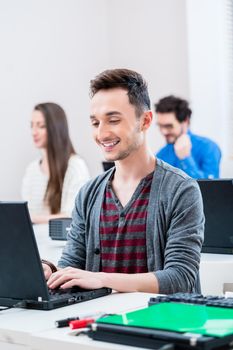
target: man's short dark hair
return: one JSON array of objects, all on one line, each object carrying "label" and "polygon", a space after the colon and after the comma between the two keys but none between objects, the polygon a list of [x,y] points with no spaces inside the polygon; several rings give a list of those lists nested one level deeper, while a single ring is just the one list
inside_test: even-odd
[{"label": "man's short dark hair", "polygon": [[99,74],[95,79],[91,80],[90,85],[90,94],[92,98],[98,91],[116,88],[121,88],[127,91],[128,97],[131,104],[135,106],[136,114],[138,117],[146,110],[150,109],[150,101],[149,97],[147,84],[143,77],[138,73],[134,71],[127,69],[114,69],[110,70],[106,70]]},{"label": "man's short dark hair", "polygon": [[159,100],[155,105],[155,112],[158,113],[168,113],[172,112],[175,114],[176,118],[179,122],[182,122],[190,119],[191,117],[192,111],[189,107],[188,101],[185,100],[174,96],[170,95]]}]

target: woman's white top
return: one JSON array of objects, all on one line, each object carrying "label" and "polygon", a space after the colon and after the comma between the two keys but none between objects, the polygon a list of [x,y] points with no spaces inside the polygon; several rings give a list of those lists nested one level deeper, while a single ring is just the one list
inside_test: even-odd
[{"label": "woman's white top", "polygon": [[[34,160],[27,168],[23,179],[22,188],[22,196],[23,200],[28,201],[28,206],[30,214],[43,215],[47,215],[51,214],[50,209],[44,202],[44,198],[48,182],[48,176],[44,174],[41,170],[40,165],[40,160]],[[76,155],[72,155],[69,160],[67,170],[64,179],[62,193],[61,203],[61,207],[60,212],[70,216],[74,206],[76,196],[79,190],[90,178],[89,172],[86,164],[80,156]]]}]

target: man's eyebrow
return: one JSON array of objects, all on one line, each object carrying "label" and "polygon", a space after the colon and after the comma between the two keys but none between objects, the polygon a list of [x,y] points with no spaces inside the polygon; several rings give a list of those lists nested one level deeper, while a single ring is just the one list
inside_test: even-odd
[{"label": "man's eyebrow", "polygon": [[174,125],[172,124],[165,124],[157,123],[158,126],[168,128],[166,127],[171,127]]},{"label": "man's eyebrow", "polygon": [[[109,117],[117,115],[119,116],[122,114],[118,111],[110,111],[108,112],[104,115]],[[92,115],[90,115],[90,118],[91,120],[96,119],[96,116]]]},{"label": "man's eyebrow", "polygon": [[122,114],[118,111],[109,111],[111,112],[107,112],[106,115],[107,116],[117,115],[121,115]]}]

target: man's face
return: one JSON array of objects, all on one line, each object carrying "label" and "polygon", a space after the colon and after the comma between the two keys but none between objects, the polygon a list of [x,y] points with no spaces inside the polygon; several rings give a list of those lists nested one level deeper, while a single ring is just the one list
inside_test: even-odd
[{"label": "man's face", "polygon": [[138,119],[135,112],[135,108],[129,101],[127,91],[120,88],[115,89],[101,90],[94,95],[91,101],[91,112],[90,117],[93,130],[93,136],[96,142],[101,148],[104,154],[105,159],[109,161],[115,161],[122,160],[128,157],[129,155],[138,150],[143,141],[144,137],[143,133],[141,130],[141,125],[142,117]]},{"label": "man's face", "polygon": [[181,136],[181,134],[186,133],[188,128],[188,121],[180,122],[176,119],[175,114],[176,113],[170,112],[168,113],[157,113],[157,124],[162,134],[166,139],[166,142],[170,144],[174,144],[179,136]]}]

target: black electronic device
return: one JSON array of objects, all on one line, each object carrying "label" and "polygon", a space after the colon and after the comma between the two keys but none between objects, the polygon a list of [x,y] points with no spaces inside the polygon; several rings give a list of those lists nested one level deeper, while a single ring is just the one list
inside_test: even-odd
[{"label": "black electronic device", "polygon": [[0,306],[18,306],[43,310],[48,310],[100,297],[111,293],[111,289],[107,288],[102,288],[94,290],[88,290],[77,287],[67,290],[58,289],[56,290],[49,290],[47,286],[31,221],[26,202],[0,202],[0,300]]},{"label": "black electronic device", "polygon": [[174,294],[164,295],[160,295],[155,297],[151,297],[149,300],[148,305],[150,306],[158,303],[165,302],[171,302],[201,305],[211,306],[223,308],[233,309],[233,298],[231,297],[227,298],[223,296],[209,295],[203,296],[205,295],[194,293],[176,293]]},{"label": "black electronic device", "polygon": [[70,218],[56,218],[58,219],[53,219],[49,220],[49,235],[52,240],[67,240],[67,235],[70,229],[70,227],[72,219]]},{"label": "black electronic device", "polygon": [[103,318],[98,319],[95,323],[90,325],[88,335],[95,340],[105,341],[151,349],[164,350],[221,350],[232,349],[233,341],[233,316],[232,299],[230,308],[223,303],[224,297],[210,296],[205,297],[200,294],[176,293],[178,294],[159,296],[150,298],[149,303],[149,307],[114,315],[107,316]]},{"label": "black electronic device", "polygon": [[202,195],[204,208],[205,220],[204,243],[203,242],[202,252],[207,253],[212,253],[233,254],[233,179],[200,179],[198,182]]}]

